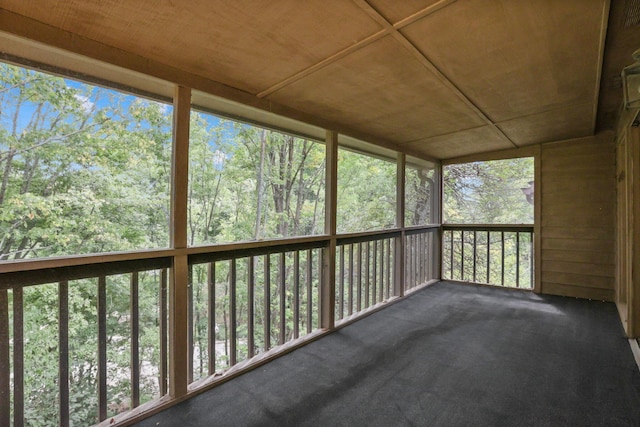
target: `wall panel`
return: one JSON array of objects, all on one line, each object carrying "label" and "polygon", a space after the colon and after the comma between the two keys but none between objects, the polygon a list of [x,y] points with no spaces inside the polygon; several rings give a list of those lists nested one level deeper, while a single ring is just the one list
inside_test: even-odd
[{"label": "wall panel", "polygon": [[605,133],[593,137],[542,145],[541,154],[541,196],[542,222],[541,226],[542,254],[541,269],[542,293],[614,301],[615,275],[615,193],[616,189],[615,172],[615,146],[612,133]]}]

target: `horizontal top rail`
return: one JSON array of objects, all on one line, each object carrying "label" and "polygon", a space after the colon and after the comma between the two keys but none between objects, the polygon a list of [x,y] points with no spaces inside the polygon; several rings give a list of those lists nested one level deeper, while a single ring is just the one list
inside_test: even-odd
[{"label": "horizontal top rail", "polygon": [[143,271],[168,268],[171,266],[171,258],[168,256],[160,257],[124,260],[109,262],[64,266],[52,268],[44,268],[37,270],[32,270],[16,271],[0,274],[0,289],[7,289],[16,286],[26,286],[89,278],[128,273],[135,271]]},{"label": "horizontal top rail", "polygon": [[255,245],[244,245],[241,247],[230,248],[225,250],[217,250],[209,252],[189,253],[188,260],[188,264],[197,264],[218,261],[277,253],[299,251],[326,247],[329,239],[326,236],[321,238],[307,239],[293,239],[281,241],[271,241],[269,245],[259,244],[263,242],[255,242]]},{"label": "horizontal top rail", "polygon": [[442,230],[467,231],[488,231],[521,232],[531,232],[535,229],[533,224],[442,224]]},{"label": "horizontal top rail", "polygon": [[[89,254],[39,259],[15,260],[0,262],[0,289],[6,289],[16,286],[26,286],[104,276],[156,269],[170,268],[172,256],[188,256],[188,264],[195,264],[276,253],[312,249],[326,247],[331,238],[328,234],[284,239],[273,239],[201,246],[178,249],[163,249],[97,254]],[[350,244],[399,237],[403,231],[399,228],[342,234],[335,237],[338,245]],[[412,226],[404,229],[406,234],[415,234],[437,230],[441,225]],[[510,227],[508,231],[518,231]],[[470,227],[465,225],[460,227]]]},{"label": "horizontal top rail", "polygon": [[358,233],[342,234],[337,236],[336,243],[337,245],[341,245],[357,243],[397,237],[401,235],[401,230],[397,228],[395,229],[381,230],[364,232]]},{"label": "horizontal top rail", "polygon": [[406,227],[405,230],[405,234],[408,235],[412,235],[419,234],[427,232],[433,232],[438,230],[441,226],[440,224],[434,224],[432,225],[416,226]]}]

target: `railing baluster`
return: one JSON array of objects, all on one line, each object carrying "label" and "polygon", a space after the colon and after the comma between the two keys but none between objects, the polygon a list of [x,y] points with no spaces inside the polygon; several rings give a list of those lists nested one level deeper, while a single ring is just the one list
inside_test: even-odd
[{"label": "railing baluster", "polygon": [[354,251],[353,244],[349,244],[349,278],[348,285],[349,289],[348,302],[348,315],[351,315],[353,312],[353,302],[354,280]]},{"label": "railing baluster", "polygon": [[230,328],[229,359],[230,366],[234,366],[237,361],[237,319],[236,284],[237,286],[236,258],[230,259],[229,289],[229,299],[230,321],[229,330]]},{"label": "railing baluster", "polygon": [[454,278],[454,240],[453,242],[454,236],[454,230],[449,230],[450,240],[450,279],[453,280]]},{"label": "railing baluster", "polygon": [[270,340],[271,336],[271,314],[270,309],[271,305],[270,296],[270,255],[265,253],[264,258],[264,300],[263,302],[264,316],[263,332],[264,348],[265,352],[269,350],[271,346]]},{"label": "railing baluster", "polygon": [[328,248],[320,248],[318,256],[318,275],[317,298],[318,303],[317,320],[317,328],[321,328],[321,321],[322,299],[322,285],[324,282],[324,270],[323,261],[325,257],[324,255],[324,251],[328,251]]},{"label": "railing baluster", "polygon": [[418,247],[419,265],[419,278],[418,283],[421,285],[426,282],[426,264],[425,266],[426,257],[425,259],[426,249],[425,245],[426,239],[426,234],[421,233],[418,238],[419,243]]},{"label": "railing baluster", "polygon": [[386,294],[386,298],[389,299],[391,292],[391,278],[393,273],[391,267],[392,264],[391,259],[395,251],[393,250],[392,245],[392,240],[390,237],[387,241],[387,254],[386,263],[387,279]]},{"label": "railing baluster", "polygon": [[504,231],[502,231],[501,234],[501,286],[504,286],[504,281],[505,273],[504,269],[505,263],[504,264],[505,256],[505,246]]},{"label": "railing baluster", "polygon": [[293,336],[296,340],[299,336],[300,301],[299,294],[300,279],[299,268],[299,252],[297,249],[294,253],[294,261],[293,272],[294,276],[293,303],[294,307],[293,314],[294,319],[293,326]]},{"label": "railing baluster", "polygon": [[414,288],[420,283],[420,236],[416,234],[413,237],[413,279],[411,282],[411,287]]},{"label": "railing baluster", "polygon": [[490,231],[487,231],[487,266],[486,283],[489,284],[490,282],[490,263],[491,245],[491,241],[490,237],[491,233]]},{"label": "railing baluster", "polygon": [[516,231],[516,287],[519,287],[520,273],[520,233]]},{"label": "railing baluster", "polygon": [[412,240],[413,236],[407,235],[405,239],[405,259],[404,265],[405,275],[404,274],[405,281],[405,285],[404,283],[405,290],[410,286],[412,279],[413,250],[412,249]]},{"label": "railing baluster", "polygon": [[306,312],[307,318],[307,333],[311,333],[312,329],[312,314],[313,316],[312,308],[313,304],[312,303],[312,262],[313,254],[310,248],[307,252],[306,274],[307,298],[307,308]]},{"label": "railing baluster", "polygon": [[365,244],[364,257],[365,255],[365,272],[364,279],[365,277],[364,292],[364,304],[363,308],[369,307],[369,297],[370,291],[369,289],[371,281],[370,280],[370,243],[368,240]]},{"label": "railing baluster", "polygon": [[464,281],[464,260],[465,262],[464,255],[464,247],[465,243],[464,238],[464,232],[465,231],[461,230],[461,281]]},{"label": "railing baluster", "polygon": [[193,364],[195,343],[194,340],[194,312],[193,289],[194,285],[193,280],[193,265],[188,265],[188,278],[187,301],[187,321],[188,327],[187,331],[188,353],[187,383],[193,382],[193,376],[194,362]]},{"label": "railing baluster", "polygon": [[[24,321],[23,298],[23,289],[20,285],[13,288],[13,339],[14,345],[13,349],[14,415],[14,426],[20,426],[24,425]],[[68,355],[68,298],[63,293],[66,282],[59,283],[60,319],[59,329],[60,351],[60,358],[62,361],[62,352],[65,343]],[[68,357],[66,360],[66,374],[63,378],[62,370],[59,369],[60,399],[60,426],[69,426],[68,372]],[[65,319],[62,311],[66,312],[66,319]],[[63,388],[66,384],[66,396]],[[62,378],[68,379],[63,384]],[[62,304],[67,304],[63,308]],[[66,324],[62,324],[66,320]]]},{"label": "railing baluster", "polygon": [[357,285],[356,304],[357,312],[361,311],[362,307],[362,243],[359,243],[357,253],[357,275],[356,277],[357,281]]},{"label": "railing baluster", "polygon": [[478,281],[476,280],[477,266],[476,268],[477,260],[477,233],[474,229],[473,234],[473,282],[474,282]]},{"label": "railing baluster", "polygon": [[278,333],[279,341],[279,345],[283,345],[285,341],[286,313],[286,288],[285,253],[281,251],[279,258],[279,285],[278,283],[279,291],[279,310],[280,314],[279,323],[279,335]]},{"label": "railing baluster", "polygon": [[168,318],[167,299],[167,269],[162,269],[160,277],[159,311],[159,315],[160,354],[159,381],[160,388],[160,392],[162,396],[166,395],[168,390],[168,385],[167,381],[168,377],[168,357],[167,339],[168,335],[167,322]]},{"label": "railing baluster", "polygon": [[380,241],[380,258],[379,262],[380,266],[380,276],[379,289],[378,291],[379,293],[378,299],[381,303],[384,299],[384,279],[385,275],[384,262],[384,258],[385,250],[384,252],[385,244],[385,240]]},{"label": "railing baluster", "polygon": [[534,249],[533,245],[534,239],[533,232],[529,232],[529,253],[530,267],[529,265],[530,273],[530,286],[529,286],[532,290],[534,287]]},{"label": "railing baluster", "polygon": [[339,278],[340,276],[339,283],[339,297],[338,295],[339,314],[338,318],[340,319],[344,318],[344,304],[345,282],[345,249],[344,245],[340,245],[340,254],[339,267],[340,271]]},{"label": "railing baluster", "polygon": [[98,416],[100,422],[107,418],[107,354],[106,307],[106,277],[101,275],[98,279],[98,296],[97,300],[98,322],[98,410]]},{"label": "railing baluster", "polygon": [[139,276],[138,272],[132,272],[130,286],[130,305],[131,351],[131,391],[132,395],[131,400],[131,407],[133,408],[140,405],[140,375],[139,352]]},{"label": "railing baluster", "polygon": [[10,350],[9,321],[8,293],[6,289],[0,289],[0,425],[6,426],[10,426],[11,400],[10,395],[11,391],[10,374]]},{"label": "railing baluster", "polygon": [[376,305],[377,289],[377,252],[379,241],[377,240],[373,242],[373,248],[372,259],[373,263],[372,280],[372,293],[371,291],[372,299],[372,305]]},{"label": "railing baluster", "polygon": [[216,341],[216,313],[215,308],[216,300],[215,283],[216,285],[215,272],[216,270],[214,261],[207,264],[207,284],[208,292],[207,305],[208,327],[208,343],[207,347],[208,357],[208,374],[213,375],[216,370],[215,364],[216,362],[216,349],[215,345]]},{"label": "railing baluster", "polygon": [[252,358],[255,354],[255,343],[254,320],[255,315],[254,311],[255,301],[255,258],[251,256],[247,258],[247,333],[248,358]]}]

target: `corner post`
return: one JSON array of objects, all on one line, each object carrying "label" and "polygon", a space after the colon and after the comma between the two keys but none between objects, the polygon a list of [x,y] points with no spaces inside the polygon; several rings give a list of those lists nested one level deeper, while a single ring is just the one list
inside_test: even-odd
[{"label": "corner post", "polygon": [[394,277],[394,294],[400,297],[404,296],[405,280],[405,189],[405,175],[406,155],[403,153],[397,153],[396,193],[396,225],[400,230],[400,236],[395,238],[394,265],[395,272]]},{"label": "corner post", "polygon": [[325,193],[325,234],[329,235],[329,241],[327,246],[323,251],[323,267],[321,300],[321,327],[324,329],[333,329],[335,325],[335,286],[336,276],[335,272],[336,268],[335,263],[336,256],[337,212],[337,173],[338,151],[337,133],[332,131],[326,131],[326,170]]},{"label": "corner post", "polygon": [[[177,85],[174,91],[171,178],[171,198],[170,243],[172,249],[183,249],[187,247],[187,214],[188,192],[189,140],[189,130],[191,95],[191,88]],[[188,272],[188,256],[175,254],[173,258],[169,287],[169,395],[174,398],[181,397],[187,393],[188,381]]]}]

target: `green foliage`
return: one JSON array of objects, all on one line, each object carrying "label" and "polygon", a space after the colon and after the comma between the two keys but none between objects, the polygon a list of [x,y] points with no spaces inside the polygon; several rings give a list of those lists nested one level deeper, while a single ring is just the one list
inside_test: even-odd
[{"label": "green foliage", "polygon": [[339,233],[347,233],[395,227],[396,201],[396,164],[340,149],[338,153],[338,162],[337,227]]},{"label": "green foliage", "polygon": [[501,223],[506,224],[533,224],[533,205],[528,202],[523,191],[534,179],[534,163],[532,158],[518,158],[505,160],[459,164],[444,167],[444,192],[443,211],[444,221],[448,223],[489,224]]}]

